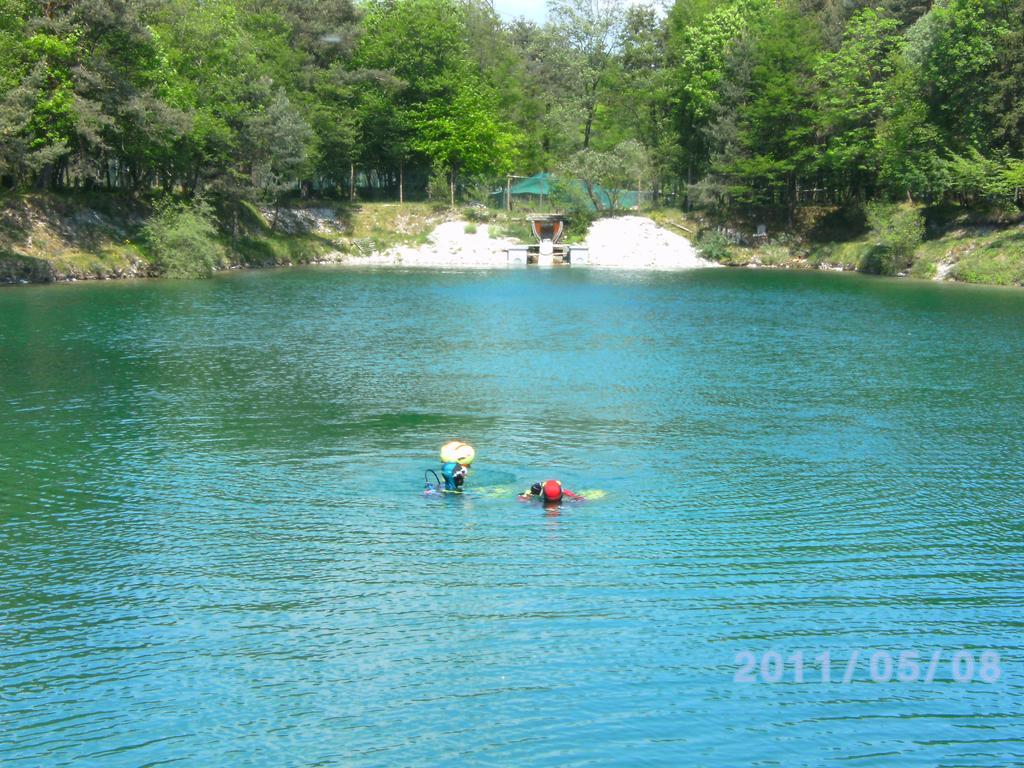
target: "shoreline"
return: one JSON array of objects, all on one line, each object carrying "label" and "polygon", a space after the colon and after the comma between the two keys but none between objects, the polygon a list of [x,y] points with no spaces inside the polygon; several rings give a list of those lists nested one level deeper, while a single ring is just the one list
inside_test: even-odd
[{"label": "shoreline", "polygon": [[[217,269],[209,279],[225,277],[235,273],[250,272],[267,272],[289,269],[310,269],[325,268],[338,270],[367,271],[477,272],[536,269],[543,270],[575,269],[605,273],[679,273],[709,270],[729,272],[750,271],[798,273],[826,273],[847,275],[851,277],[914,284],[940,285],[955,290],[994,290],[1014,292],[1020,291],[1021,286],[990,283],[975,283],[950,279],[923,279],[908,275],[885,276],[865,273],[855,269],[816,266],[812,264],[800,265],[727,264],[669,270],[664,269],[629,268],[588,265],[542,267],[513,264],[496,265],[488,264],[408,264],[393,262],[354,260],[344,253],[344,258],[264,265],[238,265]],[[0,290],[49,286],[53,287],[105,283],[190,282],[186,280],[159,276],[124,275],[119,277],[108,276],[72,277],[45,281],[15,282],[0,279]]]},{"label": "shoreline", "polygon": [[[368,203],[352,207],[309,204],[303,207],[283,208],[277,213],[251,208],[244,229],[230,242],[222,230],[221,246],[231,259],[214,267],[214,273],[306,265],[360,268],[441,269],[512,269],[526,266],[508,261],[507,248],[523,245],[522,214],[464,211],[465,219],[455,211],[418,203]],[[27,195],[0,208],[0,287],[120,280],[174,279],[162,275],[136,240],[146,217],[136,208],[97,205],[90,197],[75,199]],[[580,244],[588,248],[571,267],[616,271],[675,271],[720,267],[796,271],[865,272],[858,268],[857,251],[867,246],[861,241],[844,241],[815,246],[788,246],[773,242],[760,247],[735,247],[720,261],[707,260],[677,229],[695,233],[699,227],[675,210],[658,210],[646,215],[621,215],[595,220]],[[920,261],[911,271],[893,277],[926,281],[1021,288],[1018,245],[1020,224],[997,230],[976,231],[962,229],[925,242]],[[955,267],[978,254],[988,259],[989,272],[958,279]],[[1003,274],[991,270],[1006,264]]]}]

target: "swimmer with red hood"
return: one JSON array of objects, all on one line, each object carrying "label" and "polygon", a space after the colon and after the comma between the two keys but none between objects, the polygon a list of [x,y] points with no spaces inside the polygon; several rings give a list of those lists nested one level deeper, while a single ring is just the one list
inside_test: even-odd
[{"label": "swimmer with red hood", "polygon": [[528,489],[523,491],[518,498],[522,500],[538,500],[548,503],[558,503],[567,498],[572,501],[584,501],[586,498],[563,487],[559,480],[547,480],[542,483],[535,483]]}]

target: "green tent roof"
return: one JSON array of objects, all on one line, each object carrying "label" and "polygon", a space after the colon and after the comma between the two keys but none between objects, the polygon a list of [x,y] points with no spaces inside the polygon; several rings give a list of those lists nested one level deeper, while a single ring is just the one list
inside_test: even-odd
[{"label": "green tent roof", "polygon": [[[509,191],[512,196],[539,195],[547,196],[551,195],[551,173],[541,172],[511,185]],[[626,208],[631,208],[637,206],[637,192],[633,190],[615,190],[619,206]],[[611,196],[608,191],[600,187],[596,187],[594,192],[604,208],[611,207]],[[583,184],[578,180],[571,183],[576,190],[589,199]],[[505,195],[505,190],[495,191],[494,196]],[[589,206],[594,210],[594,205],[590,201]]]},{"label": "green tent roof", "polygon": [[512,195],[550,195],[550,181],[551,175],[546,172],[541,172],[530,177],[519,181],[511,186],[510,191]]}]

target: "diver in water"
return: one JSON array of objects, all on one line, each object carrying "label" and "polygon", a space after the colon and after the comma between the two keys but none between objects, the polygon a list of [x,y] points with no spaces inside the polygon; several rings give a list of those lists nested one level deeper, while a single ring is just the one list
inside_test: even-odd
[{"label": "diver in water", "polygon": [[[468,476],[470,466],[475,457],[475,450],[469,445],[460,441],[451,441],[440,448],[441,472],[445,492],[463,492],[465,482]],[[435,490],[428,479],[427,486],[427,492]]]},{"label": "diver in water", "polygon": [[462,491],[468,472],[468,466],[452,461],[443,463],[441,470],[444,483],[444,489],[447,491]]},{"label": "diver in water", "polygon": [[566,498],[572,501],[586,501],[584,497],[564,488],[559,480],[548,480],[542,483],[535,483],[528,489],[523,491],[518,498],[522,500],[541,500],[546,503],[557,503]]}]

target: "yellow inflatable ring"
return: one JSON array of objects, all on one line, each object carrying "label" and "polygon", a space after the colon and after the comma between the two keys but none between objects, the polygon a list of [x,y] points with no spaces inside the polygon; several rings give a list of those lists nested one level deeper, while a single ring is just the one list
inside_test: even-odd
[{"label": "yellow inflatable ring", "polygon": [[440,458],[443,463],[454,462],[469,466],[475,458],[475,451],[472,446],[460,441],[451,441],[442,446],[440,450]]}]

